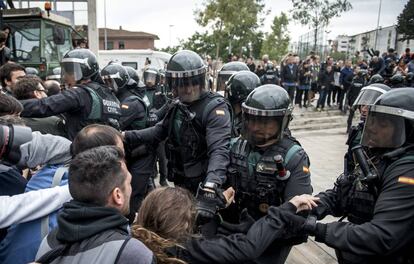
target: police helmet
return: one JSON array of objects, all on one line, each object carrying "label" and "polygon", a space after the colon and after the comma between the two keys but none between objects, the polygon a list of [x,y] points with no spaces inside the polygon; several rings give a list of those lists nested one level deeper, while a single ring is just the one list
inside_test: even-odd
[{"label": "police helmet", "polygon": [[113,63],[111,62],[101,70],[101,76],[106,85],[112,89],[115,93],[119,93],[126,85],[131,85],[136,82],[135,81],[131,79],[126,69],[121,65],[117,63]]},{"label": "police helmet", "polygon": [[46,80],[57,80],[55,81],[61,82],[61,67],[55,67],[57,68],[53,68],[52,73],[46,77]]},{"label": "police helmet", "polygon": [[365,69],[360,69],[358,73],[358,76],[365,77],[368,75],[368,71]]},{"label": "police helmet", "polygon": [[293,109],[289,96],[285,89],[277,85],[267,84],[258,87],[250,93],[242,105],[243,119],[243,136],[247,139],[249,143],[255,146],[266,146],[282,139],[284,130],[288,127],[291,117]]},{"label": "police helmet", "polygon": [[226,86],[225,96],[231,104],[236,104],[244,101],[249,94],[257,87],[261,85],[259,77],[254,73],[250,71],[240,71],[232,75],[227,82],[227,88]]},{"label": "police helmet", "polygon": [[[166,73],[166,81],[168,86],[179,99],[184,103],[190,103],[199,99],[201,92],[205,87],[207,68],[202,59],[197,53],[189,50],[182,50],[175,53],[170,59],[167,65]],[[191,87],[191,94],[189,93],[188,88]]]},{"label": "police helmet", "polygon": [[226,87],[226,83],[230,77],[231,76],[235,73],[239,71],[249,71],[248,67],[245,63],[237,61],[232,61],[234,62],[229,62],[223,65],[219,72],[218,71],[217,86],[216,92],[222,91],[224,92]]},{"label": "police helmet", "polygon": [[403,84],[405,80],[404,81],[404,76],[398,73],[396,74],[395,74],[391,77],[389,81],[391,86],[394,87],[403,85]]},{"label": "police helmet", "polygon": [[157,84],[158,86],[159,81],[159,77],[158,70],[154,68],[148,68],[144,71],[143,75],[144,83],[148,88],[155,88]]},{"label": "police helmet", "polygon": [[39,72],[36,68],[30,67],[26,67],[25,69],[27,77],[28,76],[39,76]]},{"label": "police helmet", "polygon": [[275,69],[274,64],[272,62],[268,62],[265,67],[266,74],[267,73],[273,73]]},{"label": "police helmet", "polygon": [[67,52],[64,56],[61,62],[61,69],[62,79],[65,84],[72,86],[78,83],[83,80],[100,81],[99,68],[98,62],[96,57],[94,53],[88,49],[75,49]]},{"label": "police helmet", "polygon": [[389,149],[398,148],[406,144],[410,144],[414,143],[414,106],[412,102],[414,101],[414,89],[410,88],[400,88],[396,89],[393,89],[382,95],[378,98],[374,105],[370,106],[361,141],[361,145],[372,148],[382,148]]},{"label": "police helmet", "polygon": [[369,83],[367,84],[380,83],[384,83],[384,78],[379,74],[374,74],[370,79]]}]

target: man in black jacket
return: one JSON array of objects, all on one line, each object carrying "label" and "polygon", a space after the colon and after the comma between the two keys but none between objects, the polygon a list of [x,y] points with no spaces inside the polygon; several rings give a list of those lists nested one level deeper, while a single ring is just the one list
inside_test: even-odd
[{"label": "man in black jacket", "polygon": [[284,66],[283,64],[282,66],[280,75],[282,84],[288,93],[291,100],[292,102],[294,97],[296,88],[298,83],[298,67],[294,62],[294,58],[293,56],[289,56],[286,61]]}]

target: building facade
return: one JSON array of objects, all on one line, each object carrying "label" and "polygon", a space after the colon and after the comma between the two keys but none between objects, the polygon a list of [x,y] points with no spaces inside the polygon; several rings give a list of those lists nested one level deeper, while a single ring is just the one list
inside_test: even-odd
[{"label": "building facade", "polygon": [[[131,31],[125,30],[121,27],[118,29],[112,29],[106,28],[107,42],[107,50],[118,49],[154,49],[154,41],[159,39],[157,35],[149,33],[138,31]],[[99,28],[99,50],[105,50],[105,28]]]}]

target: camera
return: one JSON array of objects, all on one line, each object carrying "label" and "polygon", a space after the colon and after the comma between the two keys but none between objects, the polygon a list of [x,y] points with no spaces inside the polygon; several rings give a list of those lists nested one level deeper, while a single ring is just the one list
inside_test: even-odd
[{"label": "camera", "polygon": [[7,161],[13,164],[17,164],[19,162],[21,153],[20,152],[20,146],[32,140],[32,132],[31,128],[23,126],[5,125],[0,125],[0,161]]}]

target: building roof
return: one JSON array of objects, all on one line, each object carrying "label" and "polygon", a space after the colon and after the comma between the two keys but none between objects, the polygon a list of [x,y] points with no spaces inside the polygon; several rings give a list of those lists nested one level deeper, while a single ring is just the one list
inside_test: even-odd
[{"label": "building roof", "polygon": [[[375,30],[377,29],[372,29],[374,30],[371,30],[363,32],[356,34],[348,36],[351,37],[355,37],[359,35],[366,34],[373,32],[377,31]],[[394,28],[396,26],[394,25],[390,25],[392,26],[379,27],[378,29],[379,31],[383,30],[386,30],[390,28]]]},{"label": "building roof", "polygon": [[[120,29],[113,29],[107,28],[107,37],[110,38],[150,38],[155,40],[159,40],[159,38],[157,35],[145,32],[139,31],[131,31],[125,30],[120,27]],[[104,37],[104,28],[99,28],[99,37],[102,38]]]}]

